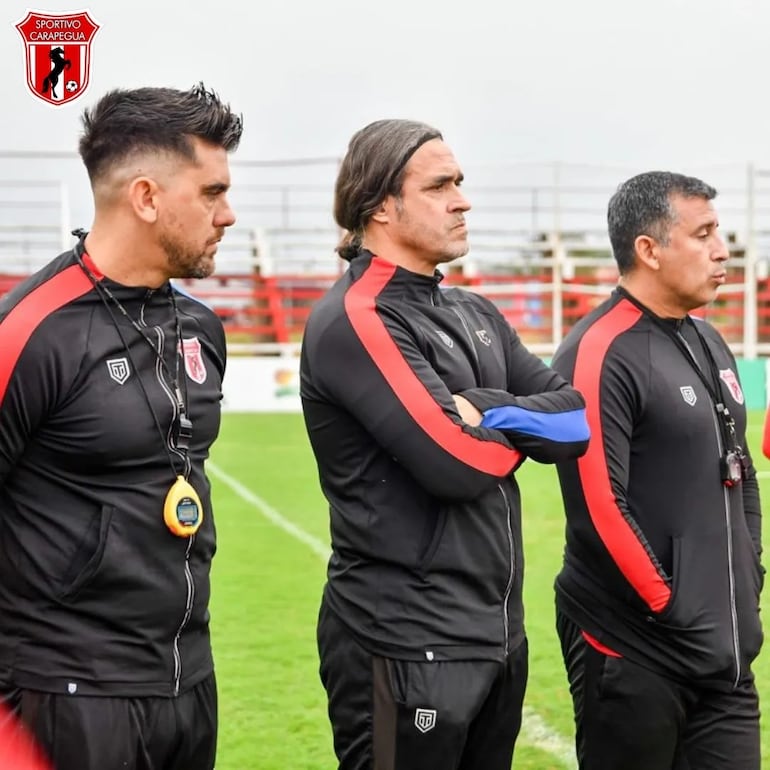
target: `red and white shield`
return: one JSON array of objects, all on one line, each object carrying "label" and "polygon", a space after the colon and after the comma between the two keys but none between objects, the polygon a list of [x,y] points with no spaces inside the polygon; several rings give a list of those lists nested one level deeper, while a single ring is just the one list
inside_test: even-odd
[{"label": "red and white shield", "polygon": [[24,19],[15,25],[24,41],[25,49],[27,85],[32,94],[48,104],[59,105],[73,101],[84,93],[90,81],[90,45],[99,26],[89,15],[88,11],[54,14],[29,11]]},{"label": "red and white shield", "polygon": [[201,384],[205,382],[207,376],[207,372],[202,355],[201,344],[197,337],[182,340],[185,370],[190,379],[196,383]]},{"label": "red and white shield", "polygon": [[744,404],[744,396],[736,375],[730,368],[725,370],[720,370],[719,373],[720,377],[727,386],[734,400],[739,404]]}]

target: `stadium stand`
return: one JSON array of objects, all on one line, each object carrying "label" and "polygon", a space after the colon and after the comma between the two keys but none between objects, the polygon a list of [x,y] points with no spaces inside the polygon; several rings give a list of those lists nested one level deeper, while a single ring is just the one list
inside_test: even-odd
[{"label": "stadium stand", "polygon": [[[567,331],[610,292],[618,277],[604,230],[604,206],[613,188],[609,185],[586,184],[550,179],[517,186],[484,185],[468,191],[475,208],[471,213],[471,253],[456,264],[447,266],[446,283],[466,286],[491,298],[533,351],[549,356]],[[311,306],[346,268],[333,252],[341,234],[331,222],[331,186],[299,182],[293,167],[268,169],[275,179],[288,174],[288,181],[261,185],[234,183],[233,196],[239,219],[220,245],[216,275],[202,281],[183,281],[185,289],[209,304],[223,320],[232,352],[276,353],[297,348]],[[770,353],[770,208],[758,205],[770,192],[759,187],[764,176],[756,172],[745,189],[721,185],[719,210],[723,222],[745,221],[745,232],[730,230],[726,236],[732,252],[728,284],[704,314],[722,330],[737,354],[747,357]],[[72,243],[69,186],[63,181],[3,178],[0,167],[0,295]],[[247,173],[246,165],[234,168],[234,177]],[[613,170],[613,181],[627,175]],[[592,181],[598,172],[588,169]],[[333,175],[333,165],[325,173]]]}]

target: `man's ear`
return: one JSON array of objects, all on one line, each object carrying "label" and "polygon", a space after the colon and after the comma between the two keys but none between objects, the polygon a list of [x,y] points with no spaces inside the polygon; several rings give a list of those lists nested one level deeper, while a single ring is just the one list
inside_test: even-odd
[{"label": "man's ear", "polygon": [[157,221],[158,217],[158,195],[159,189],[157,184],[152,178],[145,176],[141,176],[136,178],[129,184],[128,193],[130,204],[136,216],[146,223],[153,223]]},{"label": "man's ear", "polygon": [[634,242],[635,260],[637,264],[641,264],[646,266],[650,269],[656,271],[660,269],[660,248],[658,242],[650,236],[646,235],[638,235]]},{"label": "man's ear", "polygon": [[393,196],[389,196],[383,201],[382,201],[376,211],[372,214],[371,219],[381,224],[387,224],[391,221],[391,217],[394,206],[394,201]]}]

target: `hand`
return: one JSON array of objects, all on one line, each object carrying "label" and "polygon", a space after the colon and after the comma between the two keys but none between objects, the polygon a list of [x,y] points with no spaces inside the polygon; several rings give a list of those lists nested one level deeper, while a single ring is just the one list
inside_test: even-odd
[{"label": "hand", "polygon": [[482,418],[482,414],[466,399],[459,395],[452,395],[460,415],[463,421],[468,424],[475,427],[480,425]]}]

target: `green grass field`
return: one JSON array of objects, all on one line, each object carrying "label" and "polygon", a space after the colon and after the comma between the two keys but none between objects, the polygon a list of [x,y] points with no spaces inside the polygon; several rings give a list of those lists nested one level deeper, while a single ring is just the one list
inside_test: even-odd
[{"label": "green grass field", "polygon": [[[336,767],[326,713],[325,695],[318,679],[314,628],[325,572],[325,555],[328,549],[328,518],[300,415],[227,415],[209,468],[214,492],[219,545],[213,571],[212,630],[220,697],[220,739],[217,770],[332,770]],[[516,749],[514,767],[518,770],[562,770],[570,767],[573,728],[570,701],[553,624],[553,579],[560,565],[563,532],[562,511],[555,469],[529,462],[518,473],[523,500],[526,563],[525,596],[530,653],[530,669],[525,726]],[[766,509],[770,511],[770,463],[759,455],[762,414],[754,413],[749,441],[761,478]],[[770,652],[765,650],[754,667],[762,696],[770,697]],[[770,762],[770,725],[762,726],[763,763]]]}]

